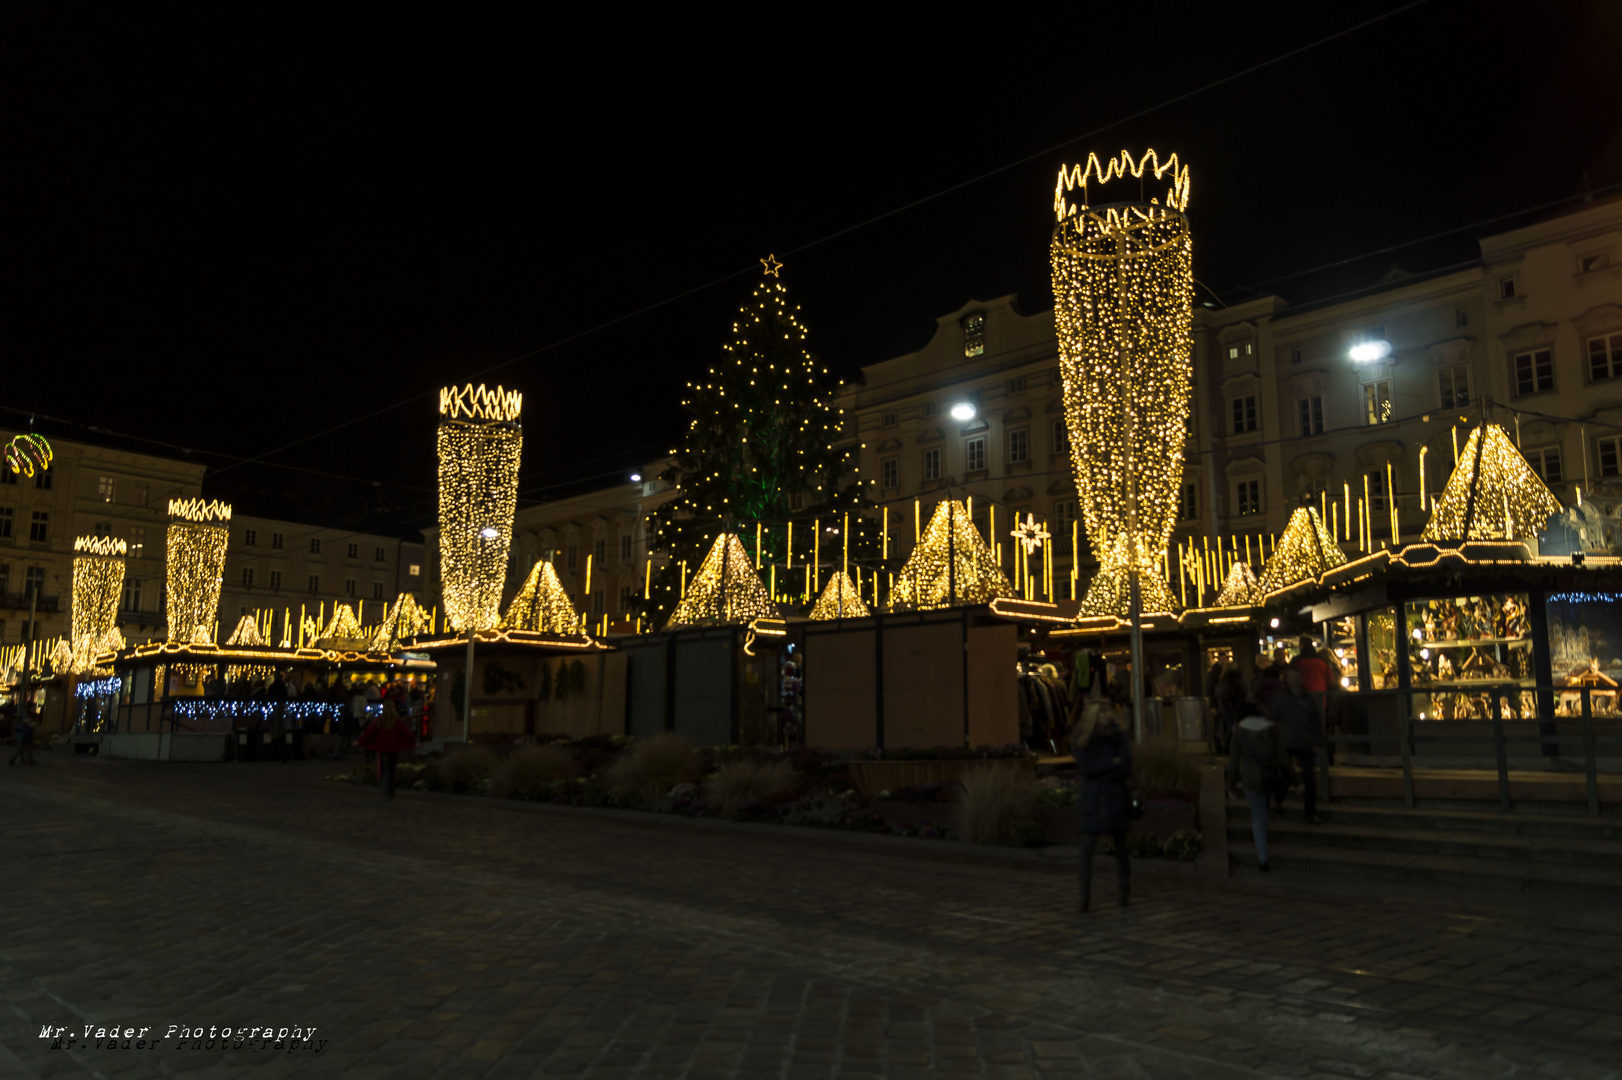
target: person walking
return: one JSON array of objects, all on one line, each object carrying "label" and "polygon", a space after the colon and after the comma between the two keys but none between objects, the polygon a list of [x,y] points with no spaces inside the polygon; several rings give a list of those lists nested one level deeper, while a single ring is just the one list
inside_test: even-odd
[{"label": "person walking", "polygon": [[345,750],[354,746],[357,736],[361,733],[366,714],[367,701],[363,690],[356,683],[351,685],[347,699],[340,714],[339,725],[339,741],[333,755],[333,760],[338,760]]},{"label": "person walking", "polygon": [[[1326,742],[1323,712],[1317,695],[1308,692],[1304,672],[1291,666],[1284,672],[1284,688],[1274,697],[1272,717],[1281,732],[1284,748],[1298,769],[1303,793],[1304,819],[1310,824],[1323,824],[1316,811],[1316,753]],[[1275,802],[1277,808],[1282,812],[1283,792],[1277,792]]]},{"label": "person walking", "polygon": [[1302,674],[1305,691],[1317,695],[1321,704],[1323,694],[1329,689],[1329,665],[1314,647],[1311,637],[1301,637],[1299,643],[1299,652],[1296,658],[1290,662],[1289,667],[1298,671]]},{"label": "person walking", "polygon": [[364,748],[377,753],[379,762],[379,776],[383,789],[383,798],[388,799],[393,797],[396,761],[398,754],[406,751],[415,745],[416,740],[408,725],[402,721],[392,701],[385,701],[382,707],[382,714],[362,731],[359,744]]},{"label": "person walking", "polygon": [[1083,780],[1079,803],[1081,838],[1079,873],[1079,911],[1089,911],[1093,857],[1100,835],[1113,837],[1118,875],[1118,905],[1124,908],[1129,902],[1130,863],[1126,845],[1126,835],[1130,820],[1130,798],[1126,787],[1132,768],[1132,746],[1123,728],[1119,708],[1111,701],[1088,703],[1073,741],[1074,756]]},{"label": "person walking", "polygon": [[1237,664],[1228,664],[1217,686],[1217,698],[1218,718],[1217,729],[1219,752],[1223,755],[1229,755],[1233,730],[1238,721],[1241,709],[1247,698],[1247,690],[1244,677]]},{"label": "person walking", "polygon": [[17,749],[8,761],[8,765],[27,764],[34,764],[32,751],[34,728],[29,715],[20,712],[13,725],[13,731],[16,741]]},{"label": "person walking", "polygon": [[1227,769],[1227,786],[1236,794],[1242,793],[1250,808],[1259,869],[1264,872],[1269,870],[1267,833],[1270,791],[1291,786],[1290,768],[1279,727],[1264,716],[1259,705],[1248,701],[1241,709],[1241,718],[1234,731]]}]

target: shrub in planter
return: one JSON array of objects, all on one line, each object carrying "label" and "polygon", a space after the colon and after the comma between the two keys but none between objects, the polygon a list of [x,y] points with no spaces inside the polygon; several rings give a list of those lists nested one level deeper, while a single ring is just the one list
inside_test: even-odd
[{"label": "shrub in planter", "polygon": [[784,807],[781,819],[784,824],[834,828],[843,826],[854,811],[859,808],[859,803],[849,791],[842,795],[825,790],[820,790]]},{"label": "shrub in planter", "polygon": [[638,742],[604,769],[600,777],[605,787],[645,798],[667,792],[678,784],[696,780],[702,775],[700,758],[697,749],[687,738],[672,734],[661,734]]},{"label": "shrub in planter", "polygon": [[476,790],[480,781],[488,780],[501,764],[501,757],[488,746],[473,745],[459,748],[446,755],[436,766],[435,771],[440,779],[448,789],[460,793]]},{"label": "shrub in planter", "polygon": [[579,770],[573,752],[561,745],[552,744],[543,746],[523,746],[500,763],[493,776],[495,794],[509,798],[537,798],[542,788],[574,777]]},{"label": "shrub in planter", "polygon": [[976,767],[965,773],[961,781],[963,791],[959,801],[959,828],[963,840],[973,843],[1010,845],[1028,842],[1032,830],[1041,831],[1036,821],[1036,784],[1008,769],[991,767]]},{"label": "shrub in planter", "polygon": [[1141,792],[1160,792],[1199,793],[1201,779],[1199,770],[1192,757],[1185,753],[1175,735],[1169,733],[1146,739],[1133,748],[1132,784]]},{"label": "shrub in planter", "polygon": [[759,805],[778,799],[799,787],[800,779],[786,760],[764,765],[746,761],[738,761],[724,767],[705,784],[705,804],[723,816],[735,817],[746,803],[755,803],[753,816],[758,816]]},{"label": "shrub in planter", "polygon": [[1129,855],[1140,857],[1163,857],[1164,851],[1161,840],[1154,836],[1149,834],[1133,832],[1128,834],[1127,841],[1127,847]]},{"label": "shrub in planter", "polygon": [[1203,848],[1203,836],[1193,829],[1184,829],[1176,832],[1167,838],[1164,844],[1163,853],[1166,858],[1190,861],[1197,857]]}]

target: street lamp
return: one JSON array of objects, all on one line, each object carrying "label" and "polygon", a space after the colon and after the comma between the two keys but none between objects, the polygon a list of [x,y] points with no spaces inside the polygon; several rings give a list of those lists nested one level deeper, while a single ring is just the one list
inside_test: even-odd
[{"label": "street lamp", "polygon": [[1362,342],[1355,345],[1349,351],[1350,358],[1357,363],[1367,363],[1377,361],[1389,357],[1392,348],[1387,340],[1375,340]]},{"label": "street lamp", "polygon": [[632,482],[641,482],[642,478],[640,473],[631,473],[628,479]]},{"label": "street lamp", "polygon": [[964,401],[954,404],[951,408],[949,414],[954,421],[964,422],[974,419],[977,414],[976,407],[970,402]]}]

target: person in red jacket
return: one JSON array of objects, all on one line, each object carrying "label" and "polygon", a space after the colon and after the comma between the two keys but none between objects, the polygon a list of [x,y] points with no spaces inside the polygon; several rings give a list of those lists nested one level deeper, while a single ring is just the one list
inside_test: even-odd
[{"label": "person in red jacket", "polygon": [[[1289,666],[1301,672],[1305,691],[1317,695],[1323,695],[1329,688],[1329,666],[1314,648],[1311,638],[1301,637],[1299,653]],[[1322,703],[1322,696],[1317,699]]]},{"label": "person in red jacket", "polygon": [[365,728],[360,735],[359,744],[362,748],[375,751],[379,758],[379,766],[384,798],[392,798],[394,786],[394,774],[398,754],[412,748],[416,741],[409,725],[401,721],[399,714],[392,701],[385,701],[382,707],[382,714]]}]

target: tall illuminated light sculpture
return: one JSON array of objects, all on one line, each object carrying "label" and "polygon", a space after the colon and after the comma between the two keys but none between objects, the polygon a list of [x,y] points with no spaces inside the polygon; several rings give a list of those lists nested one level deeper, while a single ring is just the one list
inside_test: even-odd
[{"label": "tall illuminated light sculpture", "polygon": [[[1142,679],[1140,612],[1175,612],[1177,603],[1156,568],[1174,527],[1190,403],[1192,286],[1190,228],[1184,213],[1189,197],[1189,173],[1173,154],[1164,162],[1150,149],[1135,161],[1126,150],[1105,164],[1092,154],[1084,164],[1060,169],[1053,199],[1056,218],[1050,253],[1066,418],[1084,526],[1100,566],[1080,607],[1083,616],[1128,616],[1133,626],[1133,671]],[[1088,185],[1138,187],[1137,198],[1092,205]],[[1146,172],[1156,181],[1170,173],[1170,187],[1144,202]],[[1079,201],[1067,196],[1080,188]]]},{"label": "tall illuminated light sculpture", "polygon": [[465,740],[470,720],[475,632],[497,628],[501,619],[500,604],[512,534],[522,439],[520,422],[521,393],[470,385],[441,389],[437,441],[439,477],[439,540],[443,604],[448,625],[468,636],[462,712]]},{"label": "tall illuminated light sculpture", "polygon": [[76,536],[74,546],[71,624],[71,670],[78,674],[94,671],[96,655],[119,647],[120,637],[117,627],[117,616],[125,574],[126,542],[107,536]]},{"label": "tall illuminated light sculpture", "polygon": [[170,499],[166,554],[168,641],[187,643],[210,643],[214,641],[231,512],[231,506],[219,501]]}]

